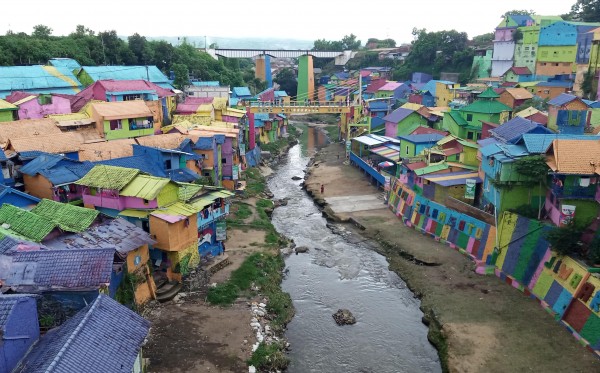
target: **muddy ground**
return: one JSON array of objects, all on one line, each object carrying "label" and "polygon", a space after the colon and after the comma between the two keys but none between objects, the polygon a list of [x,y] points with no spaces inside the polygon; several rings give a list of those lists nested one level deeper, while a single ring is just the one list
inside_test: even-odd
[{"label": "muddy ground", "polygon": [[[340,214],[341,219],[353,218],[367,229],[359,234],[389,243],[393,248],[380,250],[386,256],[391,268],[402,277],[421,299],[423,308],[432,310],[441,324],[443,333],[446,337],[448,352],[447,362],[450,372],[520,372],[529,371],[552,372],[600,372],[600,360],[582,346],[536,302],[494,276],[476,275],[472,261],[458,252],[405,226],[387,208]],[[344,147],[338,143],[327,146],[314,158],[319,167],[312,167],[306,181],[307,189],[318,199],[334,196],[371,194],[378,192],[358,169],[344,163]],[[412,255],[421,261],[437,264],[434,266],[424,266],[403,258],[401,251]],[[320,193],[320,184],[324,184],[324,194]]]},{"label": "muddy ground", "polygon": [[[230,307],[213,306],[205,302],[206,293],[205,291],[186,295],[180,300],[173,300],[159,305],[147,312],[147,318],[153,323],[148,343],[145,347],[144,356],[149,358],[148,373],[220,372],[225,373],[248,372],[247,360],[252,355],[252,346],[256,341],[256,336],[250,325],[251,314],[248,299],[240,299]],[[226,254],[230,264],[214,274],[209,283],[221,283],[228,279],[232,271],[238,268],[247,256],[254,252],[264,250],[265,231],[251,229],[243,230],[230,228],[227,233]],[[250,199],[243,202],[253,205],[257,200]]]}]

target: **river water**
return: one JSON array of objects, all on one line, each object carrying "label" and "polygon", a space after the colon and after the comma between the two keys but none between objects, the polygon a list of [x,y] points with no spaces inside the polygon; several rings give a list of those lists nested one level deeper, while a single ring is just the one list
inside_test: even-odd
[{"label": "river water", "polygon": [[[389,270],[386,259],[372,250],[358,238],[332,234],[318,208],[300,186],[301,181],[292,180],[292,176],[301,176],[309,161],[309,157],[324,140],[322,132],[308,128],[309,148],[304,150],[302,144],[291,148],[286,159],[267,183],[276,198],[290,198],[287,206],[278,207],[274,212],[272,220],[277,231],[294,240],[298,246],[307,246],[311,250],[306,254],[292,255],[286,259],[287,274],[282,285],[284,290],[290,293],[296,310],[296,315],[288,325],[286,337],[291,344],[289,372],[294,373],[354,373],[441,372],[437,350],[427,340],[427,327],[421,323],[422,313],[419,309],[419,302],[397,275]],[[338,326],[331,315],[341,308],[349,308],[358,322],[350,326]]]}]

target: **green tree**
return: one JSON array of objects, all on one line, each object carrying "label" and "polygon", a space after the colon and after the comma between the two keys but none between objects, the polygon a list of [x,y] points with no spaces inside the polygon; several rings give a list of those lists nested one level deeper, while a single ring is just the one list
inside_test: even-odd
[{"label": "green tree", "polygon": [[146,63],[147,56],[146,51],[146,45],[147,41],[145,37],[142,36],[137,33],[135,33],[128,37],[128,44],[129,48],[135,56],[137,63]]},{"label": "green tree", "polygon": [[[544,156],[540,155],[533,155],[520,158],[515,162],[515,169],[520,175],[528,176],[532,179],[537,181],[538,186],[539,206],[537,220],[541,219],[541,214],[543,205],[542,202],[542,188],[546,186],[547,182],[548,174],[549,169]],[[530,190],[530,197],[531,195],[531,188]]]},{"label": "green tree", "polygon": [[356,35],[352,34],[348,35],[345,35],[342,39],[341,41],[343,50],[356,50],[360,49],[361,45],[361,41],[357,39]]},{"label": "green tree", "polygon": [[175,75],[175,79],[173,83],[174,86],[179,89],[183,90],[185,86],[189,85],[190,82],[189,79],[188,67],[186,65],[182,64],[174,64],[173,66],[173,70]]},{"label": "green tree", "polygon": [[587,22],[600,22],[600,0],[577,0],[575,4],[571,7],[571,12],[569,15],[573,20]]},{"label": "green tree", "polygon": [[33,30],[32,37],[37,38],[44,39],[48,39],[51,35],[53,30],[49,27],[44,25],[39,24],[41,25],[36,25]]},{"label": "green tree", "polygon": [[473,46],[477,48],[485,48],[490,47],[493,45],[494,33],[489,33],[484,34],[473,37],[472,42]]},{"label": "green tree", "polygon": [[280,89],[286,91],[290,96],[294,96],[297,91],[297,80],[295,74],[293,70],[289,68],[282,68],[277,74],[274,80],[280,87]]}]

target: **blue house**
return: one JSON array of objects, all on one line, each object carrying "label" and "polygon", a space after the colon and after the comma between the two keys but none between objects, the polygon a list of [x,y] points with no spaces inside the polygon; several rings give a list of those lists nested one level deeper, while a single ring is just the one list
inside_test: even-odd
[{"label": "blue house", "polygon": [[540,46],[573,46],[577,44],[578,29],[576,25],[565,21],[560,21],[541,28],[540,31],[538,45]]},{"label": "blue house", "polygon": [[22,192],[18,190],[4,185],[0,185],[0,206],[5,203],[7,203],[19,207],[27,209],[32,207],[40,201],[40,199],[28,194]]},{"label": "blue house", "polygon": [[19,362],[27,353],[30,348],[38,339],[40,335],[36,301],[34,297],[29,295],[11,294],[13,295],[0,295],[0,372],[12,372]]},{"label": "blue house", "polygon": [[81,65],[75,59],[69,58],[51,58],[48,62],[49,65],[56,67],[63,67],[67,68],[71,71],[74,72],[78,71],[81,67]]},{"label": "blue house", "polygon": [[43,66],[39,65],[35,66],[4,66],[0,67],[0,98],[4,98],[14,91],[21,91],[42,94],[55,93],[72,94],[76,94],[82,89],[82,85],[72,72],[66,67]]},{"label": "blue house", "polygon": [[398,137],[400,140],[400,158],[407,158],[414,157],[419,154],[424,150],[432,147],[436,145],[438,141],[445,137],[445,136],[435,133],[430,134],[422,134],[399,136]]},{"label": "blue house", "polygon": [[421,88],[422,94],[422,100],[421,104],[427,107],[431,107],[436,106],[435,97],[436,99],[436,83],[449,84],[455,84],[455,82],[448,81],[444,80],[430,80]]},{"label": "blue house", "polygon": [[159,165],[167,176],[165,176],[177,182],[193,182],[201,176],[186,167],[187,160],[191,158],[193,153],[186,153],[180,150],[164,149],[133,144],[133,155],[145,158],[157,165]]},{"label": "blue house", "polygon": [[39,341],[24,358],[15,371],[24,372],[46,372],[51,370],[55,372],[82,372],[91,373],[124,372],[141,373],[144,369],[142,354],[142,346],[149,332],[150,322],[146,320],[135,312],[104,295],[99,295],[95,300],[64,323],[41,337]]},{"label": "blue house", "polygon": [[375,117],[382,118],[386,116],[391,110],[391,104],[389,100],[373,100],[368,102],[368,107],[367,107],[371,117]]},{"label": "blue house", "polygon": [[248,87],[233,87],[231,96],[232,98],[236,98],[240,100],[248,100],[252,98],[253,97]]}]

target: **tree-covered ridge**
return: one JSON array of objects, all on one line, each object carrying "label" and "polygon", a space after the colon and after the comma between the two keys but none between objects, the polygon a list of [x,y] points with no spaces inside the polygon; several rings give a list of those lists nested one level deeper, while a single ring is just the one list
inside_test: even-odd
[{"label": "tree-covered ridge", "polygon": [[[205,81],[217,80],[226,85],[235,86],[247,85],[256,90],[264,89],[264,84],[255,80],[251,60],[223,59],[216,60],[208,54],[201,51],[183,39],[180,44],[175,46],[165,41],[149,40],[137,33],[124,40],[118,36],[116,30],[96,32],[82,25],[77,26],[75,31],[67,36],[52,36],[52,29],[44,25],[37,25],[31,34],[7,32],[5,36],[0,36],[0,66],[9,66],[46,64],[49,59],[63,57],[76,59],[82,66],[105,65],[155,65],[165,73],[176,70],[181,74],[187,71],[190,77]],[[179,77],[178,81],[185,81],[188,77]]]}]

